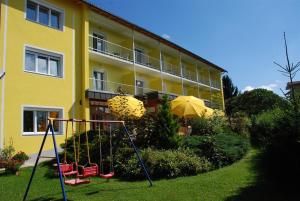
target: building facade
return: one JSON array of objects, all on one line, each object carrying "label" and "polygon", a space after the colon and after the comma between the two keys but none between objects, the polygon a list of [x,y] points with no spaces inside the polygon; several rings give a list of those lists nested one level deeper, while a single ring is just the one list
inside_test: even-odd
[{"label": "building facade", "polygon": [[[149,110],[155,111],[157,103],[163,94],[168,94],[171,99],[179,95],[190,95],[203,99],[209,107],[224,109],[221,75],[224,70],[216,65],[169,41],[164,39],[157,35],[82,0],[2,0],[0,12],[0,98],[0,148],[12,142],[17,150],[22,150],[28,153],[37,153],[47,122],[47,117],[73,118],[84,119],[104,119],[109,117],[106,100],[116,95],[119,89],[144,101]],[[55,130],[59,143],[64,141],[64,124],[55,124]],[[47,150],[52,148],[52,144],[49,139],[45,145]]]}]

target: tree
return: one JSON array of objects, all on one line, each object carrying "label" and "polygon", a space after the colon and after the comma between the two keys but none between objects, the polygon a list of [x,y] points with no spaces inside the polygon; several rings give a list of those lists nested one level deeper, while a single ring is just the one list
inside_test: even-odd
[{"label": "tree", "polygon": [[159,110],[157,114],[156,130],[157,140],[157,148],[165,149],[176,148],[177,148],[178,144],[178,133],[179,127],[178,120],[176,117],[175,118],[171,112],[171,108],[167,96],[163,96],[161,104],[159,107]]},{"label": "tree", "polygon": [[[277,70],[283,74],[283,76],[284,76],[288,78],[291,86],[291,88],[289,96],[287,96],[292,103],[294,107],[294,109],[296,112],[299,108],[298,101],[296,97],[293,82],[293,80],[296,75],[296,74],[300,69],[300,62],[297,62],[294,66],[294,63],[291,63],[289,57],[287,44],[285,32],[284,31],[284,35],[285,53],[287,63],[285,66],[281,65],[276,62],[273,62],[281,69]],[[284,95],[286,94],[284,93],[283,93]],[[281,91],[283,91],[282,89]]]},{"label": "tree", "polygon": [[287,107],[288,104],[286,100],[273,92],[265,89],[255,89],[251,91],[245,91],[244,93],[237,96],[226,101],[226,115],[231,116],[237,112],[241,112],[246,114],[249,116],[256,115],[269,110],[273,109],[277,107],[281,107],[282,108]]},{"label": "tree", "polygon": [[224,99],[226,100],[230,98],[235,97],[238,95],[239,91],[236,85],[235,87],[231,79],[228,75],[224,75],[222,78],[223,86]]}]

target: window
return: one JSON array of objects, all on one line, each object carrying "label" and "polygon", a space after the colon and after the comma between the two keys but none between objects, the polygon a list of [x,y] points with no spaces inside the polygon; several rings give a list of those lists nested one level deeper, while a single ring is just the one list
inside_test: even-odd
[{"label": "window", "polygon": [[93,50],[99,52],[106,52],[106,45],[105,38],[104,36],[99,34],[93,33]]},{"label": "window", "polygon": [[39,21],[40,23],[45,25],[49,25],[49,9],[45,7],[41,6],[39,6]]},{"label": "window", "polygon": [[29,19],[35,21],[37,21],[37,4],[29,1],[27,3],[27,11],[26,9],[27,19]]},{"label": "window", "polygon": [[47,26],[57,29],[62,29],[62,20],[63,16],[62,12],[60,12],[57,10],[50,7],[52,6],[42,5],[34,1],[27,0],[26,14],[26,18],[29,20],[34,21]]},{"label": "window", "polygon": [[93,72],[94,80],[94,89],[98,91],[104,91],[106,90],[105,83],[105,73],[100,71],[95,71]]},{"label": "window", "polygon": [[[25,107],[23,110],[23,134],[44,134],[47,128],[48,124],[48,117],[55,118],[62,118],[62,109],[55,109],[41,108],[37,108]],[[62,130],[62,126],[61,122],[54,121],[54,126],[53,124],[54,132],[59,134]]]},{"label": "window", "polygon": [[62,65],[62,56],[57,54],[52,53],[38,50],[30,48],[26,48],[25,55],[25,71],[48,75],[58,77],[62,77],[63,72]]},{"label": "window", "polygon": [[60,13],[56,11],[52,10],[51,11],[51,27],[53,27],[59,29],[60,27]]}]

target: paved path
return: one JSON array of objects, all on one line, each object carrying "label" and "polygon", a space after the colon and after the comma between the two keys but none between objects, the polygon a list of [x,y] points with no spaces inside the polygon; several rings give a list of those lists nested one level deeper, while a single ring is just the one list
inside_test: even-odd
[{"label": "paved path", "polygon": [[[33,154],[29,156],[30,158],[29,160],[25,161],[26,162],[22,165],[22,169],[24,167],[29,167],[34,166],[38,154],[36,153],[37,154]],[[52,150],[43,151],[41,155],[43,156],[50,157],[55,157],[55,154],[54,149]],[[52,158],[40,158],[39,161],[39,163],[50,160],[52,160]],[[60,152],[64,150],[60,148],[59,149],[58,147],[58,152]]]}]

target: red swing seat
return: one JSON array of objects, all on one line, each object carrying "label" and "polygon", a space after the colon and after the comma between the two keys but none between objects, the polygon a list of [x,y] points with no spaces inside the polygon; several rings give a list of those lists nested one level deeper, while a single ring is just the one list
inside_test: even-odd
[{"label": "red swing seat", "polygon": [[80,172],[79,177],[80,177],[84,178],[97,176],[99,173],[98,165],[94,163],[90,163],[89,166],[78,166],[80,169],[79,174]]},{"label": "red swing seat", "polygon": [[74,163],[69,164],[67,163],[61,163],[60,166],[60,170],[62,174],[67,176],[72,175],[77,173],[76,169],[75,171],[74,168]]},{"label": "red swing seat", "polygon": [[[60,163],[60,168],[61,172],[65,179],[64,180],[64,184],[73,186],[77,185],[90,183],[90,181],[88,180],[84,180],[77,177],[78,173],[78,172],[74,167],[75,163],[67,164],[69,163],[62,163],[61,165]],[[68,179],[66,177],[71,176],[75,175],[76,175],[76,178]]]},{"label": "red swing seat", "polygon": [[104,174],[100,173],[99,176],[101,178],[108,179],[112,178],[115,174],[114,172],[109,172],[108,174]]}]

